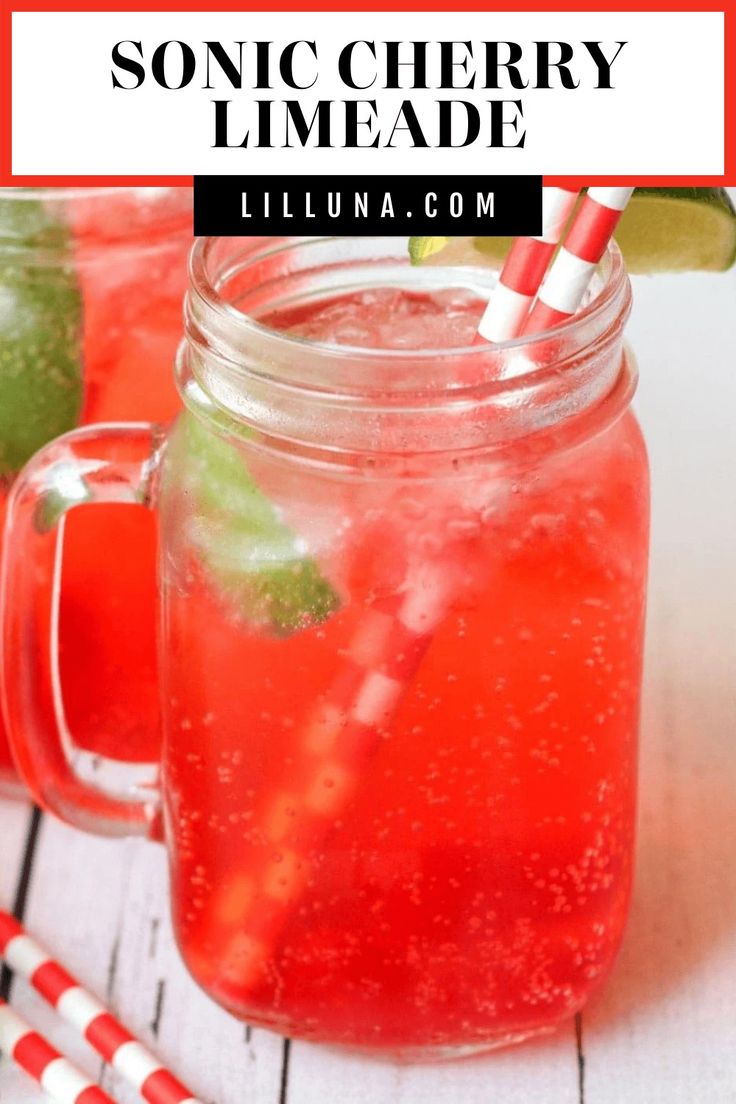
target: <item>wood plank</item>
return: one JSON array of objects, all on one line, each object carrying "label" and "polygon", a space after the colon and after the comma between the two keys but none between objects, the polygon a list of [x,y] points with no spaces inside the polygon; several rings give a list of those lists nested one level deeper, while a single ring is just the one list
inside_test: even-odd
[{"label": "wood plank", "polygon": [[[727,276],[671,279],[665,289],[639,281],[632,339],[642,364],[641,410],[652,459],[654,499],[653,553],[642,758],[639,865],[632,917],[621,959],[607,990],[586,1015],[586,1100],[591,1104],[727,1104],[736,1098],[736,820],[733,809],[736,790],[736,484],[733,479],[736,394],[736,329],[733,324],[736,274]],[[699,306],[697,325],[691,325],[688,309],[694,300]]]},{"label": "wood plank", "polygon": [[[101,927],[105,925],[115,904],[115,896],[109,884],[97,896],[96,907],[91,907],[86,899],[89,883],[100,881],[100,869],[107,869],[100,862],[99,841],[82,837],[45,817],[40,830],[28,893],[24,920],[34,936],[47,945],[51,953],[60,953],[63,964],[78,974],[83,982],[92,984],[98,980],[96,964],[103,960],[107,951],[105,934],[97,929],[92,917],[98,916]],[[13,985],[12,1002],[19,1012],[55,1045],[92,1078],[98,1077],[102,1064],[90,1049],[75,1033],[60,1022],[53,1011],[20,979],[16,978]],[[16,1099],[4,1079],[0,1083],[12,1102]],[[45,1100],[41,1094],[32,1095],[26,1090],[27,1100]],[[16,1071],[15,1076],[27,1085],[27,1079]],[[95,984],[97,992],[104,992],[104,982],[101,989]]]},{"label": "wood plank", "polygon": [[[23,802],[0,799],[0,906],[12,911],[17,896],[26,848],[30,842],[29,835],[32,825],[32,815],[30,806]],[[2,1054],[0,1058],[0,1104],[39,1104],[44,1099],[32,1081],[16,1067],[6,1055]],[[4,987],[8,980],[6,974],[3,978]]]},{"label": "wood plank", "polygon": [[[263,1031],[246,1032],[245,1027],[208,1000],[189,978],[176,952],[168,918],[167,877],[164,849],[139,840],[117,841],[93,839],[48,818],[40,838],[25,920],[30,930],[145,1043],[204,1100],[227,1104],[242,1101],[245,1089],[252,1104],[271,1104],[277,1100],[281,1074],[282,1041]],[[25,984],[17,982],[13,999],[18,1009],[91,1076],[97,1078],[123,1104],[137,1104],[139,1098],[75,1036]]]},{"label": "wood plank", "polygon": [[555,1036],[466,1061],[433,1065],[398,1065],[371,1060],[303,1043],[292,1043],[285,1097],[287,1104],[322,1104],[326,1100],[339,1100],[343,1104],[429,1104],[490,1104],[579,1104],[577,1049],[573,1025],[569,1024]]},{"label": "wood plank", "polygon": [[30,807],[22,802],[0,799],[0,905],[5,908],[12,907],[15,893],[20,861],[29,824]]}]

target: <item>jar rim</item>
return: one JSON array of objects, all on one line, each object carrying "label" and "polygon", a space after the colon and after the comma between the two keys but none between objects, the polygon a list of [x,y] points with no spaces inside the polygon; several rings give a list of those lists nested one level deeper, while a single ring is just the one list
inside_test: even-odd
[{"label": "jar rim", "polygon": [[632,382],[636,374],[621,354],[623,327],[630,309],[631,288],[618,247],[610,246],[594,297],[573,319],[553,329],[500,344],[481,343],[454,349],[364,348],[316,341],[281,332],[257,321],[257,316],[288,304],[320,299],[355,287],[406,286],[408,274],[424,288],[463,287],[489,294],[494,272],[486,266],[425,266],[413,269],[396,236],[380,238],[200,238],[190,252],[190,287],[185,302],[185,339],[177,363],[178,386],[185,404],[204,416],[235,425],[287,446],[339,452],[420,453],[483,449],[536,433],[590,411],[615,392],[630,397],[632,386],[617,387],[624,375]]},{"label": "jar rim", "polygon": [[[190,295],[193,290],[202,306],[228,326],[236,325],[242,335],[276,339],[285,346],[317,354],[340,355],[351,360],[389,358],[393,361],[418,361],[477,356],[500,355],[547,342],[552,338],[569,348],[577,348],[582,351],[587,343],[583,340],[576,342],[575,336],[591,329],[597,330],[596,321],[602,318],[615,299],[620,296],[628,280],[625,263],[615,240],[609,243],[602,262],[607,268],[603,285],[590,301],[568,319],[552,328],[494,343],[479,343],[463,346],[389,348],[328,342],[283,332],[266,325],[237,308],[225,298],[209,269],[215,249],[225,239],[214,236],[196,238],[189,255]],[[302,246],[339,240],[331,236],[324,237],[279,239],[272,249],[258,255],[259,259]],[[532,354],[530,374],[539,369]]]}]

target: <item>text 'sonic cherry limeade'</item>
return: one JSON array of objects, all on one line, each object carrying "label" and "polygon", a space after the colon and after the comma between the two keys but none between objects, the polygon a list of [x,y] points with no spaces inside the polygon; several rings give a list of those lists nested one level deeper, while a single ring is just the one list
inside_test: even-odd
[{"label": "text 'sonic cherry limeade'", "polygon": [[[631,413],[620,414],[567,441],[564,426],[543,458],[531,459],[525,441],[507,447],[502,461],[436,473],[429,458],[408,456],[383,478],[334,477],[315,464],[297,473],[291,460],[217,438],[190,413],[179,422],[165,460],[163,524],[169,551],[163,567],[166,822],[172,853],[172,897],[177,937],[186,962],[202,986],[238,1016],[298,1036],[407,1054],[418,1048],[482,1047],[533,1033],[573,1014],[608,971],[621,937],[630,892],[647,532],[647,468],[641,434]],[[470,292],[414,293],[376,288],[296,306],[262,319],[275,329],[315,341],[388,350],[459,347],[471,344],[484,304]],[[299,625],[245,605],[223,548],[232,535],[215,508],[248,509],[248,492],[234,489],[240,471],[244,488],[252,478],[287,523],[318,548],[319,570],[338,595],[327,616]],[[374,665],[404,682],[364,746],[334,768],[329,742],[355,711],[355,664],[387,612],[412,599],[412,579],[429,568],[447,584],[421,648],[391,641]],[[255,566],[266,590],[281,555],[276,541]],[[219,449],[208,495],[197,497],[207,448]],[[312,585],[305,558],[293,566],[294,585]],[[239,529],[241,564],[259,522]]]}]

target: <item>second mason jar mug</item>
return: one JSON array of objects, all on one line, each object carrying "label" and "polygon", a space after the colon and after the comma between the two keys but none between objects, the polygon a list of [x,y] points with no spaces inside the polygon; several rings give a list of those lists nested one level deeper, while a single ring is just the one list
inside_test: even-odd
[{"label": "second mason jar mug", "polygon": [[[493,275],[480,268],[410,267],[398,239],[202,240],[195,246],[177,380],[186,410],[168,433],[147,425],[106,425],[77,430],[44,449],[19,478],[11,498],[4,586],[5,713],[20,767],[39,800],[70,822],[99,832],[160,834],[169,851],[174,927],[183,958],[200,986],[235,1015],[290,1035],[415,1058],[469,1053],[546,1031],[578,1010],[610,969],[624,926],[631,884],[648,515],[647,466],[642,438],[629,406],[636,374],[622,338],[631,293],[620,254],[610,249],[590,301],[575,318],[551,332],[493,347],[472,342]],[[101,502],[144,503],[160,513],[159,616],[163,744],[160,789],[122,795],[77,777],[54,712],[52,596],[46,570],[61,517]]]},{"label": "second mason jar mug", "polygon": [[[0,188],[0,526],[13,478],[37,448],[75,425],[134,417],[163,421],[173,418],[180,406],[169,368],[181,334],[181,301],[186,288],[186,258],[192,242],[190,188]],[[60,625],[53,663],[64,692],[64,726],[79,769],[93,775],[102,761],[116,768],[120,779],[147,780],[159,750],[152,731],[157,711],[157,682],[152,613],[156,536],[152,518],[144,511],[78,511],[59,529],[55,573],[63,583],[56,616]],[[0,794],[22,793],[0,719]],[[101,549],[126,546],[112,581],[111,560]]]}]

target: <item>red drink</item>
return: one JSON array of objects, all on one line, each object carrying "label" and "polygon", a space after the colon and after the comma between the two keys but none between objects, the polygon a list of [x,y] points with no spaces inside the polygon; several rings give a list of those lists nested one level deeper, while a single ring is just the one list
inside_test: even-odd
[{"label": "red drink", "polygon": [[[283,638],[248,626],[191,546],[165,579],[167,741],[165,764],[173,854],[173,903],[182,954],[201,985],[237,1015],[293,1035],[405,1053],[499,1043],[543,1029],[575,1012],[611,966],[628,907],[633,845],[636,747],[647,536],[647,479],[644,447],[634,418],[628,414],[568,453],[562,437],[541,464],[530,464],[526,439],[505,457],[506,473],[494,478],[482,469],[464,480],[431,479],[431,463],[413,456],[430,482],[391,481],[383,488],[358,480],[338,486],[319,474],[291,472],[256,456],[242,458],[283,511],[309,535],[309,516],[332,523],[318,555],[326,576],[340,582],[343,607],[319,626]],[[314,775],[313,748],[304,750],[319,702],[333,701],[356,640],[375,613],[405,592],[407,561],[422,546],[463,579],[371,752],[356,755],[350,799],[337,803],[332,822],[321,830],[299,802]],[[469,345],[484,304],[478,300],[397,293],[358,295],[268,316],[269,325],[318,340],[398,348]],[[173,446],[168,479],[179,491],[188,484],[187,455]],[[294,823],[274,837],[270,828],[280,799]],[[282,864],[282,900],[275,905],[268,884]],[[186,504],[168,501],[169,525],[181,517]],[[342,714],[346,725],[352,697],[348,688]]]},{"label": "red drink", "polygon": [[[0,713],[0,793],[9,792],[17,787],[17,778],[13,764],[2,718]],[[7,497],[7,491],[0,489],[0,533],[4,525]]]},{"label": "red drink", "polygon": [[[150,434],[127,427],[72,438],[72,471],[93,471],[95,501],[140,496],[160,509],[161,697],[164,704],[161,788],[175,932],[186,964],[205,991],[238,1016],[288,1034],[406,1056],[429,1057],[489,1048],[552,1028],[577,1010],[609,971],[625,922],[631,881],[648,514],[646,452],[628,405],[636,376],[621,343],[631,295],[620,257],[612,251],[595,299],[574,321],[547,335],[495,348],[472,345],[488,273],[408,268],[396,239],[316,239],[251,243],[213,239],[194,246],[185,343],[176,368],[187,411],[172,428],[154,481]],[[47,610],[49,597],[32,569],[50,557],[49,537],[34,530],[34,517],[53,483],[60,448],[51,445],[17,484],[15,526],[8,562],[4,630],[6,671],[29,669],[33,695],[10,677],[9,713],[16,742],[33,765],[58,757],[63,742],[35,705],[53,683],[28,639],[23,604]],[[82,826],[117,832],[158,828],[157,806],[117,800],[90,811],[93,793],[64,776],[46,795],[51,808]]]},{"label": "red drink", "polygon": [[[45,261],[50,278],[62,270],[81,307],[80,371],[82,379],[80,422],[146,419],[167,423],[179,407],[170,367],[181,332],[181,303],[186,284],[186,254],[192,237],[189,190],[87,189],[65,194],[63,190],[44,194],[43,204],[34,193],[5,192],[4,203],[44,208],[49,227],[63,228],[64,244]],[[155,630],[155,523],[147,510],[90,509],[83,507],[70,513],[65,522],[60,618],[59,674],[66,722],[75,747],[118,760],[154,761],[158,754]],[[0,785],[12,783],[15,776],[0,720]],[[19,261],[0,278],[0,291],[24,262]],[[23,296],[17,311],[22,322]],[[56,425],[55,433],[72,425]]]}]

